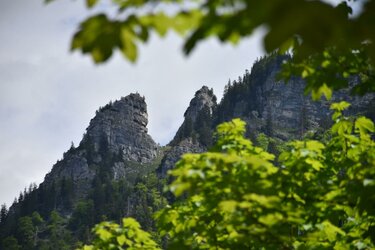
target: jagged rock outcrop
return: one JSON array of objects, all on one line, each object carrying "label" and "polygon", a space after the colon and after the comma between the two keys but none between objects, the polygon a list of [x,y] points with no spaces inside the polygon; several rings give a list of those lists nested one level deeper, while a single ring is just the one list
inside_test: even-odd
[{"label": "jagged rock outcrop", "polygon": [[176,133],[176,134],[172,140],[169,145],[173,146],[178,144],[182,139],[192,137],[193,133],[197,131],[200,124],[201,120],[206,119],[212,118],[212,116],[216,108],[217,104],[217,99],[213,92],[213,89],[209,89],[207,86],[203,86],[201,89],[196,92],[194,98],[190,102],[189,106],[184,114],[184,120],[182,124]]},{"label": "jagged rock outcrop", "polygon": [[196,121],[200,111],[204,108],[208,108],[209,112],[212,114],[217,104],[216,101],[216,97],[213,92],[213,89],[209,89],[207,86],[203,86],[200,90],[196,91],[194,98],[190,101],[189,107],[187,109],[184,114],[185,120],[190,119],[194,124]]},{"label": "jagged rock outcrop", "polygon": [[147,127],[148,120],[147,107],[144,98],[137,94],[131,94],[126,97],[121,98],[120,100],[103,107],[91,121],[86,134],[83,140],[84,143],[89,142],[93,147],[96,152],[104,151],[108,150],[112,152],[121,154],[123,160],[134,161],[141,163],[149,163],[158,155],[158,147],[151,137],[151,136],[147,134]]},{"label": "jagged rock outcrop", "polygon": [[50,173],[46,175],[44,184],[48,186],[54,183],[59,183],[62,179],[71,180],[74,188],[74,200],[78,200],[84,198],[89,192],[93,180],[99,171],[103,172],[103,169],[111,175],[114,180],[122,178],[127,178],[128,174],[134,178],[138,172],[145,170],[143,169],[154,162],[159,156],[160,150],[158,146],[147,132],[147,125],[148,121],[147,108],[144,98],[137,94],[131,94],[101,108],[96,112],[96,116],[92,119],[78,148],[73,147],[66,152],[62,160],[57,162],[53,167]]},{"label": "jagged rock outcrop", "polygon": [[169,143],[170,149],[166,151],[165,155],[157,171],[160,178],[166,177],[168,170],[172,169],[181,156],[186,153],[199,153],[205,151],[209,145],[208,140],[211,140],[211,130],[213,114],[215,111],[217,105],[215,96],[212,89],[210,89],[206,86],[204,86],[196,92],[194,97],[190,102],[189,106],[184,114],[184,121],[178,130],[173,140]]}]

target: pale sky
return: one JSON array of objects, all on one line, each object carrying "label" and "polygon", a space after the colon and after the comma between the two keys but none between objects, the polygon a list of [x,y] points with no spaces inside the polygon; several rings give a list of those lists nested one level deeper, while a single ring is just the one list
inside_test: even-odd
[{"label": "pale sky", "polygon": [[140,47],[139,60],[135,65],[128,63],[118,52],[108,63],[98,66],[94,65],[88,56],[82,56],[79,52],[69,53],[70,40],[78,25],[89,13],[84,7],[84,1],[58,0],[50,5],[43,5],[43,0],[0,0],[0,127],[0,204],[5,203],[9,206],[22,189],[33,182],[39,184],[55,163],[70,146],[72,140],[77,146],[86,128],[98,107],[137,91],[146,97],[149,117],[149,132],[155,141],[163,145],[170,141],[183,119],[183,114],[195,92],[203,85],[211,86],[220,100],[224,86],[229,78],[236,79],[251,67],[256,58],[263,54],[259,31],[249,39],[243,40],[238,46],[222,45],[215,40],[210,40],[199,45],[192,55],[186,58],[181,51],[182,40],[171,32],[164,40],[154,35],[147,45]]}]

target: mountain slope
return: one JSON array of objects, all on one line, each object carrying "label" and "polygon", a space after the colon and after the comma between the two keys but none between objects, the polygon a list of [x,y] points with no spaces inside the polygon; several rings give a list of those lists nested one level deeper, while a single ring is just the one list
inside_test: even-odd
[{"label": "mountain slope", "polygon": [[[304,79],[294,77],[285,84],[276,77],[284,61],[290,57],[273,55],[262,58],[255,63],[250,72],[246,71],[244,75],[226,85],[223,98],[218,105],[212,89],[205,86],[198,90],[184,114],[184,121],[169,144],[165,147],[158,146],[147,132],[148,115],[145,100],[138,94],[131,94],[99,109],[90,123],[84,136],[78,147],[72,146],[64,155],[63,159],[57,162],[46,176],[44,182],[38,186],[31,186],[22,193],[8,211],[2,211],[0,226],[0,236],[3,241],[35,248],[55,249],[53,244],[64,245],[69,249],[78,244],[90,240],[90,227],[103,220],[118,220],[125,216],[131,216],[140,221],[144,229],[152,231],[155,227],[152,217],[153,213],[166,205],[166,197],[172,201],[168,195],[161,195],[168,170],[172,169],[182,154],[203,152],[212,145],[214,128],[220,123],[238,117],[247,122],[249,138],[255,139],[263,133],[280,142],[303,137],[308,133],[318,136],[331,123],[329,106],[331,102],[345,100],[353,103],[348,114],[364,114],[375,120],[375,94],[368,94],[362,97],[353,97],[348,94],[349,90],[336,91],[331,101],[312,102],[310,97],[304,95]],[[359,80],[353,78],[351,86]],[[10,248],[0,244],[1,249]],[[61,238],[56,236],[57,228]]]},{"label": "mountain slope", "polygon": [[153,211],[159,209],[164,203],[158,191],[156,177],[153,178],[155,169],[160,163],[162,155],[162,151],[147,132],[147,125],[148,121],[147,108],[144,98],[137,94],[130,94],[98,110],[95,116],[91,121],[81,142],[77,148],[73,146],[64,154],[63,159],[58,161],[52,168],[51,172],[46,175],[43,183],[38,187],[34,186],[24,191],[11,207],[7,213],[6,219],[1,219],[0,234],[2,239],[10,235],[16,235],[20,243],[23,236],[20,232],[20,219],[30,217],[36,211],[45,222],[43,223],[44,231],[35,247],[40,248],[42,243],[50,244],[51,233],[47,230],[55,213],[61,216],[62,225],[71,235],[71,245],[78,240],[85,241],[90,237],[90,228],[104,218],[117,220],[124,216],[131,216],[136,217],[150,229],[153,225],[151,217]]}]

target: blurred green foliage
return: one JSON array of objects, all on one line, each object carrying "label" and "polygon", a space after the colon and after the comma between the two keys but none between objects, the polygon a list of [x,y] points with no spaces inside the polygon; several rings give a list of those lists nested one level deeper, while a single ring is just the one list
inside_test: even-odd
[{"label": "blurred green foliage", "polygon": [[187,199],[177,202],[157,213],[156,217],[159,224],[160,233],[168,236],[170,249],[336,249],[374,249],[375,211],[373,205],[375,201],[375,144],[371,137],[375,131],[373,123],[365,117],[353,118],[344,117],[341,112],[348,107],[349,103],[341,102],[332,105],[335,123],[330,131],[332,137],[326,142],[312,140],[296,141],[290,142],[288,149],[282,152],[277,160],[279,167],[273,164],[274,156],[255,146],[248,140],[243,137],[245,130],[245,123],[237,119],[219,126],[217,132],[218,142],[211,152],[185,155],[171,173],[176,178],[170,186],[170,190],[177,196],[186,195]]},{"label": "blurred green foliage", "polygon": [[131,218],[124,218],[121,225],[111,222],[103,222],[95,226],[94,230],[95,237],[93,241],[93,245],[86,245],[81,248],[83,250],[109,249],[118,250],[122,249],[137,250],[143,249],[148,250],[156,250],[160,249],[157,245],[152,239],[150,234],[142,230],[139,223],[135,220]]},{"label": "blurred green foliage", "polygon": [[[109,17],[104,13],[95,14],[83,21],[72,39],[71,50],[80,50],[84,53],[89,53],[97,64],[107,61],[112,55],[114,50],[120,50],[126,58],[132,62],[136,61],[138,53],[137,48],[139,44],[147,42],[151,33],[155,32],[161,36],[165,36],[169,30],[173,30],[185,38],[184,51],[187,55],[195,48],[198,43],[210,37],[217,37],[221,42],[236,44],[243,38],[252,35],[254,31],[260,28],[264,30],[263,42],[265,50],[269,53],[276,51],[283,53],[291,50],[294,58],[286,64],[282,76],[286,78],[293,76],[301,76],[307,80],[306,92],[312,92],[313,99],[319,99],[322,95],[329,99],[333,90],[347,87],[350,76],[359,75],[362,79],[353,91],[358,94],[363,94],[370,91],[375,91],[374,76],[375,44],[375,0],[357,1],[361,6],[359,11],[355,16],[351,15],[353,11],[350,5],[350,0],[342,1],[336,6],[330,4],[326,1],[292,0],[268,0],[264,1],[248,0],[181,0],[177,1],[167,0],[112,0],[118,12],[115,18]],[[99,0],[86,0],[87,8],[93,8],[102,1]]]}]

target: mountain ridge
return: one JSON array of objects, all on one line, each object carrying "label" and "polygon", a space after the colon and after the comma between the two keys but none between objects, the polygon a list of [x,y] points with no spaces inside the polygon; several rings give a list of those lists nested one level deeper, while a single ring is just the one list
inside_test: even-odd
[{"label": "mountain ridge", "polygon": [[[226,85],[222,100],[218,103],[212,89],[204,86],[196,92],[184,114],[184,120],[174,137],[166,147],[160,147],[148,133],[147,126],[148,122],[147,105],[144,98],[137,93],[126,96],[99,109],[91,120],[78,147],[72,146],[64,155],[63,159],[57,162],[46,176],[43,183],[24,192],[1,219],[0,234],[3,238],[18,234],[20,218],[29,217],[36,210],[49,224],[55,211],[62,217],[62,225],[71,235],[69,245],[75,244],[79,241],[85,242],[90,238],[89,230],[94,224],[104,219],[118,220],[124,216],[132,216],[137,218],[145,229],[153,230],[152,213],[167,204],[162,194],[163,186],[167,181],[167,173],[184,153],[201,153],[212,145],[213,129],[220,123],[237,117],[247,121],[248,136],[254,140],[259,134],[263,133],[280,141],[300,138],[308,132],[319,135],[321,129],[331,123],[329,105],[333,101],[346,100],[353,102],[351,113],[363,113],[375,120],[375,94],[369,94],[362,97],[350,97],[347,89],[335,93],[331,101],[312,102],[304,93],[304,81],[300,78],[294,77],[287,83],[277,80],[276,76],[287,56],[270,56],[261,59],[255,63],[251,71],[246,71],[244,75]],[[44,239],[48,241],[50,236],[43,235]]]}]

